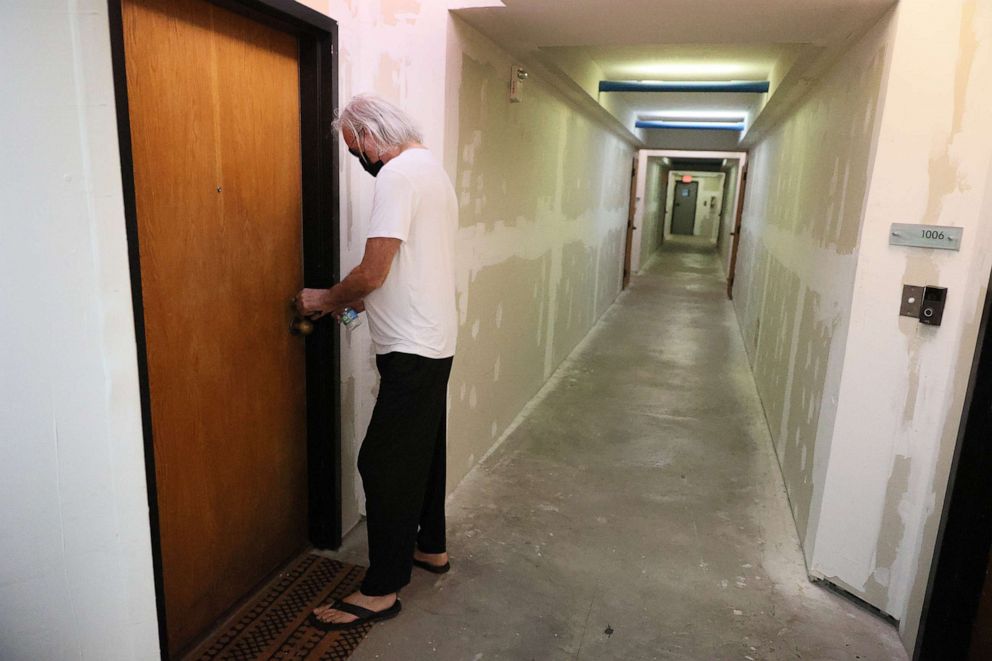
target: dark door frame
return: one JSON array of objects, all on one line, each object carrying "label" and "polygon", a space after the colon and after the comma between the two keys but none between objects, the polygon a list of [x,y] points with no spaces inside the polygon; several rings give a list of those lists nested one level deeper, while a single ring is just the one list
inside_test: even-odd
[{"label": "dark door frame", "polygon": [[[337,45],[337,22],[292,0],[207,0],[214,4],[298,37],[301,129],[302,216],[304,283],[310,287],[327,287],[339,280],[339,185],[337,137],[331,126],[338,92]],[[309,541],[318,548],[338,548],[341,542],[340,351],[337,324],[325,321],[306,339],[308,500]],[[139,243],[127,88],[121,0],[108,0],[108,8],[125,217],[134,313],[152,549],[161,655],[169,659],[156,486],[156,480],[141,279]]]},{"label": "dark door frame", "polygon": [[915,651],[914,659],[922,661],[951,661],[967,658],[971,641],[973,624],[977,614],[992,547],[992,446],[988,439],[992,433],[992,304],[992,283],[987,294],[959,432],[951,469]]},{"label": "dark door frame", "polygon": [[632,262],[633,234],[636,229],[634,224],[636,219],[637,201],[638,168],[639,164],[639,154],[635,153],[633,160],[631,174],[630,196],[625,237],[625,250],[622,280],[622,290],[628,289],[632,272]]},{"label": "dark door frame", "polygon": [[729,299],[733,300],[733,290],[735,279],[737,261],[746,191],[749,160],[746,158],[741,166],[742,170],[740,178],[740,189],[737,193],[737,206],[734,224],[734,228],[730,234],[732,238],[732,246],[727,285],[727,295]]}]

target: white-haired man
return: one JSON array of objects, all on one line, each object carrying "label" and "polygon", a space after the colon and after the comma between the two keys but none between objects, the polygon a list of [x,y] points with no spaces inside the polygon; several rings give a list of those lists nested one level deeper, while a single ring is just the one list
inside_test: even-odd
[{"label": "white-haired man", "polygon": [[344,629],[397,615],[401,607],[396,593],[409,582],[413,564],[438,574],[449,570],[445,536],[446,395],[457,335],[454,263],[457,199],[446,172],[422,143],[421,132],[404,112],[392,104],[371,95],[358,95],[348,103],[335,123],[349,150],[376,179],[374,200],[363,260],[347,277],[329,289],[304,289],[296,296],[300,313],[315,319],[329,313],[339,316],[346,306],[366,312],[380,376],[379,394],[357,462],[365,490],[370,567],[359,591],[313,612],[312,621],[325,629]]}]

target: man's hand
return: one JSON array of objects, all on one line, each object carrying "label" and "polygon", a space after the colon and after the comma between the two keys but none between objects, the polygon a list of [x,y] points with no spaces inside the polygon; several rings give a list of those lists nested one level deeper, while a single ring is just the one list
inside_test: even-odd
[{"label": "man's hand", "polygon": [[330,295],[330,289],[319,289],[305,288],[299,292],[294,300],[299,314],[304,317],[313,320],[319,319],[334,310],[334,305]]},{"label": "man's hand", "polygon": [[[363,260],[346,278],[329,289],[302,289],[294,300],[298,311],[302,316],[315,320],[327,314],[350,306],[359,311],[364,311],[363,298],[381,286],[390,272],[392,262],[399,250],[402,240],[394,238],[376,237],[367,240]],[[360,310],[356,305],[362,305]]]}]

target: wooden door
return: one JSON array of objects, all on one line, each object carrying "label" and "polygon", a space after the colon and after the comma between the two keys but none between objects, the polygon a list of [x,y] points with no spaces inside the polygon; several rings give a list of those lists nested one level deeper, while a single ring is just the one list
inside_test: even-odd
[{"label": "wooden door", "polygon": [[679,182],[676,186],[674,198],[671,234],[688,235],[695,235],[695,225],[698,190],[698,182]]},{"label": "wooden door", "polygon": [[740,179],[740,185],[737,196],[737,206],[734,224],[734,228],[731,233],[732,241],[732,246],[727,286],[727,292],[728,298],[733,299],[733,290],[735,278],[736,265],[739,247],[740,235],[746,188],[748,168],[748,164],[745,162]]},{"label": "wooden door", "polygon": [[149,389],[168,646],[173,655],[192,643],[216,620],[306,544],[307,498],[304,343],[288,333],[290,299],[302,284],[300,110],[297,39],[200,0],[124,0],[122,8]]},{"label": "wooden door", "polygon": [[637,180],[638,158],[636,155],[633,160],[630,187],[630,196],[626,234],[625,252],[623,274],[622,288],[627,289],[631,277],[633,234],[636,228],[634,225],[636,214],[636,198]]}]

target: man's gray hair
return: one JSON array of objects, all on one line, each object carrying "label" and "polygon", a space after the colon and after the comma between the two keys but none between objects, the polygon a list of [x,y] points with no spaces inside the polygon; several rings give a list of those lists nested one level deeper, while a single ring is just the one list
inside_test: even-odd
[{"label": "man's gray hair", "polygon": [[336,130],[346,128],[356,136],[360,136],[363,131],[374,138],[380,149],[388,149],[398,147],[408,143],[421,143],[423,139],[422,133],[411,118],[397,106],[379,97],[369,94],[360,94],[352,98],[344,108],[340,110],[334,124]]}]

